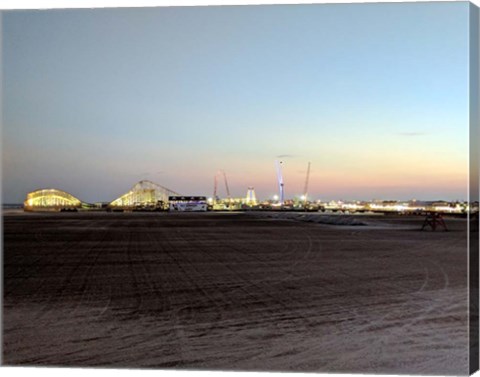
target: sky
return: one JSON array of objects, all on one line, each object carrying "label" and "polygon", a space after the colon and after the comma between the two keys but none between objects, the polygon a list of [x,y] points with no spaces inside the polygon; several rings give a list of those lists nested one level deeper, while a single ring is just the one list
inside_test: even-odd
[{"label": "sky", "polygon": [[[111,201],[129,190],[138,180],[147,179],[186,195],[213,195],[214,176],[219,169],[225,170],[232,196],[245,196],[249,185],[254,187],[258,198],[269,198],[278,193],[275,160],[282,161],[286,199],[303,194],[308,162],[312,164],[308,192],[310,199],[330,200],[409,199],[467,199],[468,176],[468,2],[455,3],[417,3],[191,7],[18,11],[4,11],[2,17],[3,120],[2,125],[2,198],[4,203],[22,203],[28,192],[41,188],[59,188],[87,202]],[[225,196],[224,186],[219,185],[219,196]]]}]

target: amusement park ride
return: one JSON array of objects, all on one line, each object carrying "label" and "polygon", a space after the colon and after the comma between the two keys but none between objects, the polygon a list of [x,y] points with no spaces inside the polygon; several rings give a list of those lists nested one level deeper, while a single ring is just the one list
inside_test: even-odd
[{"label": "amusement park ride", "polygon": [[215,203],[220,200],[217,193],[218,187],[218,178],[219,176],[223,176],[227,197],[227,201],[230,202],[231,200],[231,196],[225,171],[223,170],[218,170],[214,177],[214,186],[213,199],[214,203]]},{"label": "amusement park ride", "polygon": [[281,166],[283,163],[282,161],[278,161],[277,159],[276,164],[277,172],[277,176],[279,188],[279,205],[282,206],[284,205],[284,184],[283,179]]},{"label": "amusement park ride", "polygon": [[[285,186],[283,178],[282,169],[283,162],[277,160],[275,161],[276,167],[278,184],[279,188],[279,200],[278,205],[282,208],[285,204]],[[304,209],[307,205],[308,189],[311,162],[308,162],[306,177],[303,193],[301,199]]]},{"label": "amusement park ride", "polygon": [[[245,197],[232,197],[225,170],[218,170],[214,177],[213,198],[208,198],[201,196],[183,196],[172,190],[147,180],[140,181],[124,194],[110,202],[88,203],[84,202],[64,191],[50,188],[38,190],[28,193],[23,205],[24,211],[93,211],[97,210],[116,211],[143,211],[190,210],[237,211],[285,211],[320,212],[344,214],[358,214],[365,213],[391,215],[405,215],[426,216],[422,229],[448,230],[442,216],[478,216],[478,202],[469,203],[464,201],[449,202],[445,201],[418,201],[414,199],[408,201],[386,200],[357,201],[353,200],[348,201],[336,200],[329,201],[309,200],[308,196],[311,162],[307,165],[305,181],[302,195],[293,199],[286,199],[283,173],[284,161],[275,160],[275,168],[279,193],[272,198],[259,201],[256,196],[254,187],[249,186]],[[225,189],[223,198],[219,197],[219,180],[223,182]]]}]

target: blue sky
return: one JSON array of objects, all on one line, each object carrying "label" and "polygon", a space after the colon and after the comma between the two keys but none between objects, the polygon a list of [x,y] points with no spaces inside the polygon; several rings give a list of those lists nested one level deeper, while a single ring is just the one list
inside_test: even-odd
[{"label": "blue sky", "polygon": [[254,186],[259,197],[271,197],[277,190],[274,159],[283,159],[286,197],[302,194],[307,162],[311,161],[310,197],[317,199],[370,199],[375,198],[466,199],[468,170],[468,4],[464,3],[432,3],[154,8],[28,11],[3,12],[3,180],[3,202],[22,202],[27,192],[44,187],[60,188],[86,201],[111,201],[141,179],[149,179],[185,194],[211,195],[215,171],[225,169],[233,195],[245,196],[248,186]]}]

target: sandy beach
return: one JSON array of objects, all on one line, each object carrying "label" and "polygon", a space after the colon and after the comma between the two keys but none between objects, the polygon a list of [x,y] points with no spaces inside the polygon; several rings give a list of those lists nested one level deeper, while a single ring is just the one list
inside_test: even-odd
[{"label": "sandy beach", "polygon": [[465,219],[445,219],[450,232],[419,231],[424,218],[395,216],[357,216],[365,225],[336,225],[255,213],[41,213],[4,212],[3,362],[7,365],[70,366],[321,372],[460,374],[468,374],[467,267],[467,225]]}]

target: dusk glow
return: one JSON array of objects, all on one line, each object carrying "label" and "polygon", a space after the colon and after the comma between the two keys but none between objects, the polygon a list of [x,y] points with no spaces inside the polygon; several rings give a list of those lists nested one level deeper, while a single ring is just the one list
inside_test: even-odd
[{"label": "dusk glow", "polygon": [[[281,159],[286,198],[301,197],[308,165],[311,161],[309,199],[386,199],[463,200],[467,199],[468,165],[468,3],[408,3],[400,4],[314,5],[280,6],[158,8],[33,11],[12,11],[3,13],[3,186],[3,202],[22,203],[27,193],[40,188],[57,188],[88,202],[114,200],[144,178],[186,195],[212,196],[214,177],[219,169],[225,170],[233,197],[246,197],[248,187],[254,187],[258,200],[279,195],[274,161]],[[225,196],[224,187],[219,185],[219,196]]]}]

